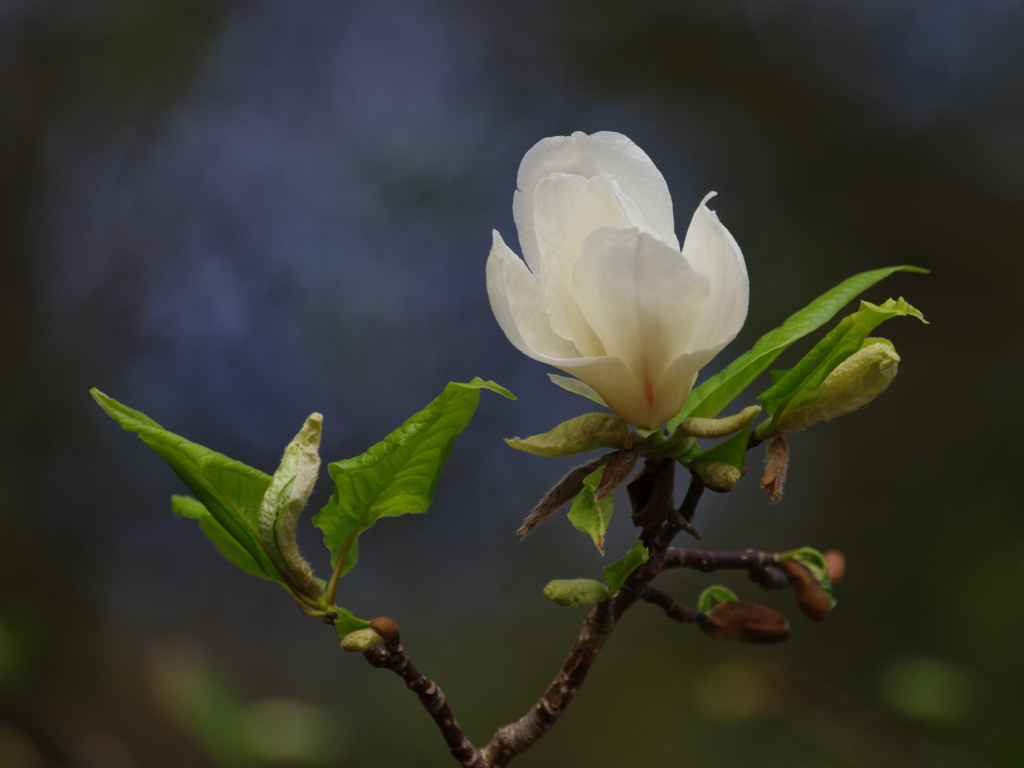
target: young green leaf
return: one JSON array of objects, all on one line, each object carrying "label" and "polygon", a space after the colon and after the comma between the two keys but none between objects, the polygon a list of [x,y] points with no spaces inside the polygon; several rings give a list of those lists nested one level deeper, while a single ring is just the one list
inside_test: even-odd
[{"label": "young green leaf", "polygon": [[873,329],[886,320],[898,316],[912,316],[926,322],[920,312],[902,299],[896,300],[890,299],[881,305],[875,305],[862,300],[860,309],[844,318],[795,365],[757,398],[773,418],[758,428],[758,436],[769,437],[786,414],[787,409],[801,392],[817,388],[833,370],[851,355],[859,350]]},{"label": "young green leaf", "polygon": [[743,470],[750,433],[746,429],[742,429],[728,439],[718,443],[710,448],[690,457],[687,462],[692,465],[698,462],[721,462],[741,470]]},{"label": "young green leaf", "polygon": [[340,576],[346,574],[358,561],[358,536],[380,518],[427,511],[442,469],[457,437],[469,423],[477,407],[481,389],[488,389],[511,399],[511,393],[494,383],[475,378],[469,383],[449,383],[437,398],[384,439],[359,456],[329,464],[329,472],[336,485],[335,492],[324,508],[313,519],[314,525],[322,530],[334,564],[341,558]]},{"label": "young green leaf", "polygon": [[602,465],[584,479],[582,488],[575,498],[568,514],[568,518],[577,529],[590,535],[597,549],[604,555],[604,538],[613,510],[613,495],[609,494],[600,499],[596,498],[596,490],[600,484],[607,465]]},{"label": "young green leaf", "polygon": [[703,613],[708,613],[716,606],[722,603],[735,601],[739,600],[738,596],[728,588],[720,585],[712,585],[701,592],[698,601],[698,610]]},{"label": "young green leaf", "polygon": [[298,517],[304,509],[318,477],[320,466],[319,448],[321,437],[323,417],[317,412],[307,418],[302,428],[285,450],[283,457],[262,500],[259,516],[259,530],[264,549],[279,573],[286,575],[290,583],[300,587],[310,599],[319,600],[323,595],[323,584],[315,578],[311,567],[299,551],[295,534]]},{"label": "young green leaf", "polygon": [[555,580],[550,582],[544,587],[543,594],[546,599],[566,607],[577,607],[592,604],[609,598],[611,594],[604,584],[590,579],[574,579],[572,580]]},{"label": "young green leaf", "polygon": [[907,265],[903,265],[864,272],[849,278],[813,301],[809,305],[790,316],[782,325],[762,336],[749,351],[740,356],[718,374],[710,377],[692,391],[680,413],[667,423],[670,433],[687,417],[715,417],[790,345],[825,324],[846,304],[863,291],[897,271],[927,273],[927,270]]},{"label": "young green leaf", "polygon": [[650,553],[638,540],[623,557],[603,569],[609,594],[614,595],[630,575],[641,565],[647,562]]},{"label": "young green leaf", "polygon": [[332,612],[337,611],[337,616],[334,623],[337,634],[339,638],[343,638],[348,634],[355,631],[365,629],[370,627],[370,622],[358,618],[343,608],[332,608]]},{"label": "young green leaf", "polygon": [[[258,530],[258,513],[263,496],[270,483],[270,477],[262,472],[169,432],[144,414],[121,404],[94,388],[90,392],[102,408],[127,431],[136,433],[142,441],[164,459],[192,492],[213,521],[208,523],[203,515],[198,518],[204,532],[225,556],[250,573],[284,583],[261,546]],[[198,508],[187,503],[176,507],[179,513],[188,516],[198,512]],[[245,552],[249,560],[242,559],[229,541]]]},{"label": "young green leaf", "polygon": [[172,495],[172,510],[176,516],[197,520],[202,531],[215,546],[221,555],[250,575],[262,578],[273,579],[261,570],[259,565],[252,557],[212,516],[205,506],[193,497],[180,495]]}]

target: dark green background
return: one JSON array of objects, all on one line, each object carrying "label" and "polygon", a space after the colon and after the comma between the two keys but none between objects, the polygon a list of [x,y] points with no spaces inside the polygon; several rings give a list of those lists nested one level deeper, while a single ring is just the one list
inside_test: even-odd
[{"label": "dark green background", "polygon": [[[324,459],[355,456],[433,398],[449,380],[494,379],[521,397],[515,404],[484,393],[477,417],[455,447],[429,515],[384,521],[362,538],[362,562],[342,583],[338,599],[358,615],[396,618],[413,660],[443,686],[468,734],[479,742],[526,709],[552,677],[584,614],[544,602],[540,588],[551,578],[600,577],[601,558],[560,515],[519,544],[512,533],[535,500],[574,462],[513,454],[498,438],[536,433],[588,409],[588,403],[548,384],[545,368],[513,350],[490,315],[482,278],[493,227],[514,243],[511,203],[519,159],[538,138],[575,131],[620,130],[645,149],[669,181],[680,233],[705,192],[744,250],[751,279],[750,315],[741,336],[709,366],[713,371],[805,302],[854,272],[904,262],[932,268],[931,276],[898,274],[865,295],[875,302],[903,294],[932,324],[896,319],[882,329],[904,357],[894,386],[866,410],[794,436],[788,495],[773,509],[756,487],[759,457],[736,492],[707,499],[696,518],[709,548],[839,547],[850,559],[836,612],[820,627],[798,615],[788,594],[763,595],[742,578],[669,573],[661,585],[686,604],[715,580],[789,613],[794,636],[785,647],[757,648],[715,643],[642,604],[627,616],[562,722],[516,766],[1017,767],[1023,754],[1024,526],[1019,498],[1024,148],[1024,5],[1008,0],[720,0],[716,2],[280,2],[7,0],[0,7],[0,756],[2,768],[259,765],[259,712],[283,711],[297,720],[287,731],[324,765],[439,766],[454,764],[415,699],[396,678],[340,651],[330,629],[302,616],[274,584],[254,580],[218,558],[192,522],[173,520],[168,496],[182,487],[157,457],[106,418],[86,393],[94,385],[183,435],[268,471],[309,411],[325,414]],[[621,500],[610,533],[609,559],[626,550],[633,534]],[[307,523],[303,549],[323,573],[327,554]],[[300,735],[322,718],[327,746]]]}]

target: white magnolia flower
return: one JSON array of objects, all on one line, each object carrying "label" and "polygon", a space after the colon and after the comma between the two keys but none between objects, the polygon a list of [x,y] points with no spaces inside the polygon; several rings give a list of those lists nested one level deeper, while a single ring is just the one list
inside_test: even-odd
[{"label": "white magnolia flower", "polygon": [[520,165],[513,210],[525,263],[508,248],[496,230],[487,266],[487,284],[492,310],[509,340],[524,354],[565,371],[592,388],[619,417],[639,427],[654,429],[679,412],[698,372],[739,332],[748,311],[748,277],[739,245],[705,203],[715,193],[707,194],[692,219],[681,251],[675,234],[671,198],[663,177],[648,156],[627,137],[610,131],[588,135],[578,132],[569,137],[547,137],[530,149]]}]

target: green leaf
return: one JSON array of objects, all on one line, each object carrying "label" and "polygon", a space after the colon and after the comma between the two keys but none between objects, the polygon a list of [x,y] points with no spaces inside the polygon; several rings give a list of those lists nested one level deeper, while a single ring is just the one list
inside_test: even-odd
[{"label": "green leaf", "polygon": [[342,639],[346,635],[357,630],[364,629],[370,627],[370,622],[359,619],[345,609],[337,608],[333,608],[332,611],[337,611],[337,617],[335,620],[335,626],[338,637]]},{"label": "green leaf", "polygon": [[692,464],[698,462],[721,462],[742,470],[744,465],[750,433],[746,429],[742,429],[728,439],[721,442],[689,458],[687,463]]},{"label": "green leaf", "polygon": [[803,547],[780,555],[779,560],[783,562],[790,560],[795,560],[808,568],[827,593],[830,603],[830,610],[835,607],[836,603],[833,592],[833,587],[827,564],[823,554],[819,550],[809,547]]},{"label": "green leaf", "polygon": [[863,291],[897,271],[927,273],[927,270],[907,265],[903,265],[864,272],[849,278],[792,315],[780,326],[762,336],[749,351],[740,356],[719,373],[709,378],[691,392],[681,412],[668,422],[669,433],[673,431],[686,416],[715,417],[790,345],[828,322],[843,306]]},{"label": "green leaf", "polygon": [[544,588],[543,593],[545,598],[559,605],[567,607],[576,607],[588,605],[608,599],[611,595],[605,585],[590,579],[575,579],[571,580],[555,580],[548,583]]},{"label": "green leaf", "polygon": [[603,569],[605,580],[607,584],[609,594],[614,595],[629,576],[641,565],[647,562],[649,557],[649,552],[638,540],[623,557]]},{"label": "green leaf", "polygon": [[515,399],[508,391],[496,384],[475,378],[469,383],[449,383],[438,397],[380,442],[359,456],[329,464],[329,472],[336,485],[334,493],[326,505],[313,519],[313,524],[322,531],[334,563],[342,559],[341,575],[346,574],[358,561],[358,536],[381,518],[428,511],[442,469],[457,437],[469,423],[477,407],[481,389],[489,389],[506,397]]},{"label": "green leaf", "polygon": [[757,398],[774,418],[757,429],[760,437],[770,436],[775,427],[783,418],[789,405],[802,391],[816,389],[834,369],[851,355],[860,349],[873,329],[886,320],[900,316],[912,316],[926,322],[920,312],[902,299],[896,300],[890,299],[881,305],[875,305],[862,300],[860,310],[844,318],[794,366]]},{"label": "green leaf", "polygon": [[263,578],[271,578],[262,572],[258,564],[245,549],[241,547],[213,517],[204,505],[194,498],[181,495],[172,495],[172,510],[176,516],[197,520],[202,531],[215,546],[221,555],[251,575]]},{"label": "green leaf", "polygon": [[716,606],[722,603],[735,601],[739,600],[738,596],[729,589],[721,585],[712,585],[705,589],[700,595],[698,601],[698,610],[703,613],[708,613]]},{"label": "green leaf", "polygon": [[625,449],[633,446],[633,437],[627,424],[615,414],[589,413],[564,422],[548,432],[523,439],[517,437],[504,440],[510,447],[543,457],[553,457],[571,455],[600,448]]},{"label": "green leaf", "polygon": [[[270,477],[262,472],[169,432],[144,414],[121,404],[94,388],[90,392],[102,408],[127,431],[133,432],[166,461],[191,491],[210,516],[198,518],[204,532],[225,556],[250,573],[284,583],[260,545],[258,530],[258,513],[262,498],[270,482]],[[184,517],[196,513],[198,508],[188,503],[175,507]],[[237,552],[228,543],[229,539],[249,557],[245,566],[236,558]]]},{"label": "green leaf", "polygon": [[600,483],[607,465],[603,465],[583,479],[583,487],[575,498],[568,514],[568,518],[577,529],[590,535],[597,549],[604,555],[604,538],[613,510],[613,495],[609,494],[600,499],[596,499],[596,490]]}]

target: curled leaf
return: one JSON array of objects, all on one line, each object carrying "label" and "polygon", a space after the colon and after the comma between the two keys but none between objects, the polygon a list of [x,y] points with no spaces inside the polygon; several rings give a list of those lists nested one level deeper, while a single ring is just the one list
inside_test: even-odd
[{"label": "curled leaf", "polygon": [[262,500],[258,517],[260,536],[264,549],[279,572],[291,583],[299,587],[311,598],[318,599],[323,595],[323,586],[314,576],[310,565],[299,552],[295,535],[297,521],[306,504],[316,482],[320,466],[319,449],[323,417],[317,412],[308,418],[300,431],[287,447],[278,469],[274,474]]},{"label": "curled leaf", "polygon": [[641,565],[648,562],[649,552],[638,540],[623,557],[603,569],[609,594],[615,594],[629,576]]},{"label": "curled leaf", "polygon": [[574,418],[559,425],[548,432],[523,439],[519,438],[511,438],[504,441],[512,448],[540,456],[549,457],[564,456],[601,448],[627,449],[632,447],[635,440],[626,423],[620,418],[612,414],[592,413]]},{"label": "curled leaf", "polygon": [[743,409],[740,413],[724,418],[708,418],[690,417],[683,420],[678,427],[679,431],[688,436],[704,439],[711,439],[723,437],[734,433],[746,427],[753,422],[762,410],[760,406],[754,405]]},{"label": "curled leaf", "polygon": [[698,599],[698,610],[703,613],[708,613],[718,605],[727,602],[739,601],[738,596],[731,590],[721,585],[712,585],[703,590]]}]

